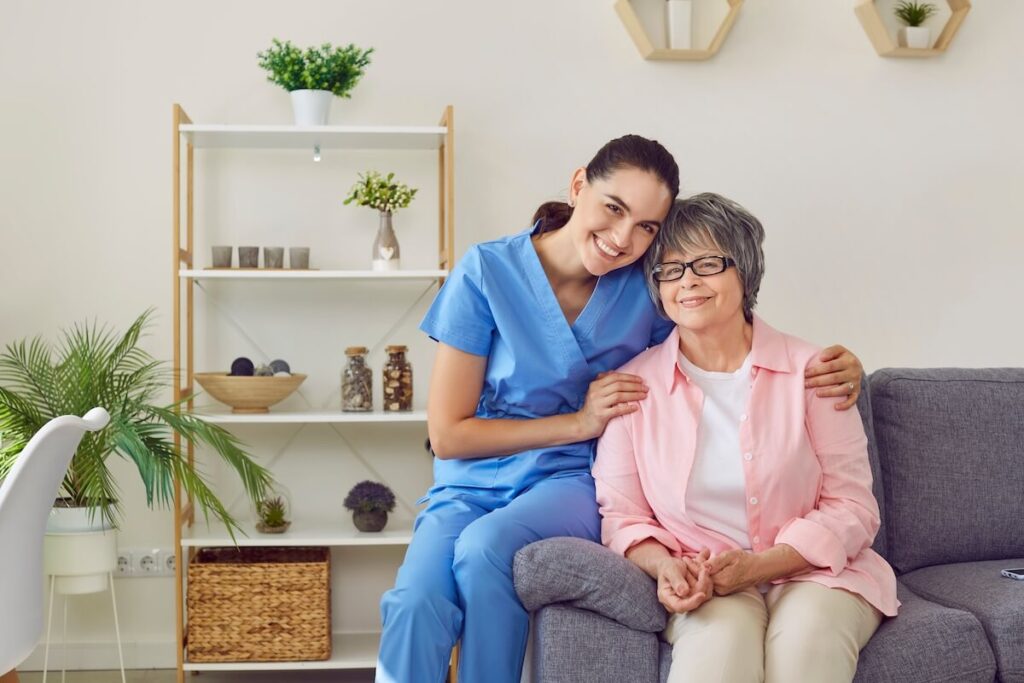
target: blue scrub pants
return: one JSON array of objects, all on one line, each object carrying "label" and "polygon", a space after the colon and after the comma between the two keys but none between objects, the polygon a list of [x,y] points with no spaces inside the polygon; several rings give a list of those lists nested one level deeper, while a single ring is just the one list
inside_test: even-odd
[{"label": "blue scrub pants", "polygon": [[519,683],[529,628],[529,617],[514,590],[512,566],[515,553],[529,543],[549,537],[572,536],[599,541],[600,523],[593,479],[588,471],[545,478],[514,498],[494,490],[451,487],[432,494],[429,506],[417,516],[413,538],[393,588],[381,600],[383,631],[376,673],[376,683],[444,683],[453,644],[460,639],[459,683]]}]

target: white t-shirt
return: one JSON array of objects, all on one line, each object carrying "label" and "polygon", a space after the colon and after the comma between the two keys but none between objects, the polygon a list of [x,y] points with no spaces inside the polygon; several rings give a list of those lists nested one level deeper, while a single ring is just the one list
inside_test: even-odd
[{"label": "white t-shirt", "polygon": [[697,438],[697,448],[686,491],[686,513],[696,524],[724,535],[737,543],[741,549],[751,550],[746,509],[745,478],[739,440],[740,416],[746,413],[751,386],[751,359],[749,354],[739,369],[734,372],[711,372],[698,368],[680,352],[679,357],[680,368],[703,392],[704,398]]}]

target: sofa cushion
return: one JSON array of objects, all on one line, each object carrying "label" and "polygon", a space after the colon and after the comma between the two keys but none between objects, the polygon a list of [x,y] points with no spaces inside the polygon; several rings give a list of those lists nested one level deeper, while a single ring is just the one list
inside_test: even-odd
[{"label": "sofa cushion", "polygon": [[982,624],[995,655],[1000,680],[1004,683],[1024,683],[1024,582],[1001,577],[1000,572],[1002,568],[1024,567],[1024,557],[1014,559],[961,563],[923,568],[902,576],[901,580],[918,595],[943,605],[971,612]]},{"label": "sofa cushion", "polygon": [[657,634],[632,629],[607,618],[586,610],[556,604],[544,607],[534,615],[533,683],[653,683],[659,683],[659,639]]},{"label": "sofa cushion", "polygon": [[657,598],[655,582],[630,561],[597,543],[577,538],[561,537],[542,540],[526,546],[517,552],[514,562],[514,584],[521,601],[529,612],[551,603],[561,603],[595,612],[630,628],[648,632],[659,632],[665,628],[667,613]]},{"label": "sofa cushion", "polygon": [[881,467],[885,501],[886,557],[899,574],[929,565],[982,560],[1024,555],[1024,538],[1020,521],[1024,513],[1024,374],[1024,369],[887,369],[872,373],[870,398]]},{"label": "sofa cushion", "polygon": [[937,683],[941,681],[960,683],[991,683],[995,677],[996,664],[981,624],[972,614],[940,605],[920,597],[898,581],[897,595],[902,604],[896,617],[885,619],[860,654],[854,683],[880,683],[894,681],[905,683]]}]

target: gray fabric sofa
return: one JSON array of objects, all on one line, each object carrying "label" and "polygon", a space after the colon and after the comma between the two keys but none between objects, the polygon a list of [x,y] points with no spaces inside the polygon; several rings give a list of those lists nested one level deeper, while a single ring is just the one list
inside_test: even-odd
[{"label": "gray fabric sofa", "polygon": [[[856,682],[934,683],[939,681],[1024,683],[1024,582],[1000,577],[1001,568],[1024,567],[1024,369],[883,369],[866,378],[859,406],[868,436],[875,491],[883,522],[873,547],[892,564],[898,577],[899,616],[885,620],[860,656]],[[537,683],[658,683],[666,680],[672,650],[659,638],[667,615],[656,599],[654,582],[631,563],[598,544],[578,539],[554,538],[523,547],[515,559],[515,586],[524,605],[534,613],[533,680]]]}]

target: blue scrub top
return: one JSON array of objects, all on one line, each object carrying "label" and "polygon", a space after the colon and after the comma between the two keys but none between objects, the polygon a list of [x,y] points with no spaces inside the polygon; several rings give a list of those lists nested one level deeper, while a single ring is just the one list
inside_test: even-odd
[{"label": "blue scrub top", "polygon": [[[475,245],[466,252],[440,290],[419,328],[434,339],[463,351],[488,358],[484,384],[476,412],[478,418],[526,419],[576,412],[583,406],[589,383],[601,372],[616,369],[641,351],[667,337],[674,324],[660,316],[650,298],[639,262],[600,277],[589,301],[572,326],[568,325],[530,238],[533,228],[507,237]],[[486,488],[515,496],[546,476],[587,471],[592,463],[595,440],[538,449],[507,456],[442,460],[435,457],[433,494],[448,487]]]}]

